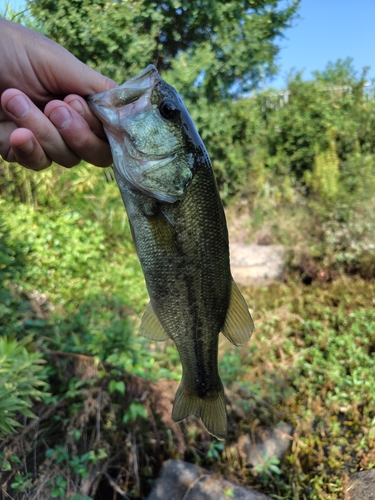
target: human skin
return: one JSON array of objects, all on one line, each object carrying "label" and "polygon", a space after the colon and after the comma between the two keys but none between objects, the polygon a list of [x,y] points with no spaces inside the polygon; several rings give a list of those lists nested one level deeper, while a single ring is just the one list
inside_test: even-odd
[{"label": "human skin", "polygon": [[43,170],[55,162],[68,168],[78,164],[82,159],[97,166],[106,167],[112,163],[111,152],[100,122],[92,113],[86,103],[84,96],[108,90],[116,86],[116,83],[85,65],[60,45],[30,29],[0,18],[0,150],[0,154],[7,162],[17,162],[30,169]]}]

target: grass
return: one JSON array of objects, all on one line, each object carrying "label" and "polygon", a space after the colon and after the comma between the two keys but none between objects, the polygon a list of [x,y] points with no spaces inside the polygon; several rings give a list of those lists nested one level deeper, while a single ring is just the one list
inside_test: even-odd
[{"label": "grass", "polygon": [[[374,402],[375,394],[375,313],[374,306],[375,284],[358,279],[345,278],[332,283],[304,286],[299,283],[282,284],[247,293],[248,303],[253,304],[256,329],[250,345],[240,353],[241,362],[237,361],[235,351],[232,347],[222,355],[224,367],[236,363],[236,368],[228,375],[224,375],[225,382],[233,387],[244,385],[249,394],[267,403],[267,408],[273,408],[273,412],[262,412],[263,423],[271,423],[276,418],[287,420],[295,429],[292,451],[282,466],[283,476],[269,482],[270,493],[292,499],[290,488],[293,484],[297,488],[298,498],[343,498],[343,485],[348,474],[375,465],[373,459],[366,453],[373,448],[374,440],[373,426],[375,422]],[[250,428],[242,424],[243,431]]]},{"label": "grass", "polygon": [[[261,489],[273,498],[326,499],[343,498],[346,481],[350,473],[375,466],[374,442],[375,406],[375,311],[374,307],[375,283],[356,278],[345,278],[329,283],[306,286],[296,281],[257,289],[245,289],[244,294],[253,311],[256,328],[249,345],[238,349],[222,338],[220,342],[220,373],[226,388],[239,396],[246,418],[236,422],[230,417],[230,441],[234,442],[241,434],[252,433],[258,425],[272,425],[281,420],[291,423],[294,429],[292,450],[280,466],[281,475],[270,474],[262,481]],[[162,372],[170,378],[175,373],[173,348],[156,347],[155,357],[158,361],[145,376],[156,377]],[[231,462],[222,455],[216,467],[227,476],[232,476],[244,484],[258,486],[260,479],[241,469],[237,461]],[[162,351],[165,357],[159,358]]]},{"label": "grass", "polygon": [[[256,329],[249,345],[242,348],[234,348],[223,338],[220,342],[220,371],[226,387],[237,396],[237,404],[245,411],[246,417],[239,420],[231,410],[229,418],[230,438],[226,450],[217,450],[218,457],[212,462],[207,454],[211,445],[192,421],[185,423],[187,449],[185,458],[217,470],[247,486],[259,487],[273,498],[328,499],[342,498],[346,477],[352,472],[375,465],[374,446],[374,351],[375,341],[374,284],[353,278],[331,283],[307,286],[298,283],[280,284],[256,290],[248,289],[243,292],[252,306]],[[251,433],[259,425],[272,425],[281,419],[294,425],[293,450],[280,465],[281,474],[264,475],[260,484],[258,476],[242,469],[237,458],[228,458],[228,450],[241,434]],[[172,343],[151,345],[132,332],[127,351],[119,345],[110,352],[111,342],[120,335],[109,330],[108,349],[103,348],[94,358],[107,359],[148,380],[177,379],[181,376],[177,353]],[[87,345],[100,345],[94,329],[96,312],[86,325],[87,342],[69,349],[74,335],[83,340],[82,331],[71,328],[73,321],[65,328],[52,316],[47,324],[51,334],[59,329],[61,340],[55,337],[56,346],[64,337],[66,350],[88,354]],[[75,403],[88,391],[79,379],[69,381],[69,390],[64,399]],[[121,423],[106,416],[103,410],[103,434],[107,425],[122,427]],[[54,387],[55,395],[66,389]],[[105,319],[113,326],[113,315]],[[98,321],[96,330],[107,323]],[[70,421],[69,413],[65,412],[64,421]],[[100,381],[93,380],[94,387],[100,387]],[[192,454],[191,449],[198,449],[198,455]],[[171,455],[177,456],[172,444]]]},{"label": "grass", "polygon": [[[93,480],[99,474],[108,473],[109,461],[118,472],[125,463],[128,472],[123,487],[133,499],[145,495],[163,460],[181,457],[217,471],[247,486],[258,488],[275,499],[343,499],[349,474],[356,471],[375,467],[375,284],[374,280],[348,275],[371,249],[373,216],[360,207],[354,212],[338,209],[324,228],[317,227],[313,237],[326,234],[323,247],[307,245],[316,269],[308,281],[297,272],[290,272],[287,281],[262,288],[242,290],[253,314],[256,328],[249,345],[237,349],[221,336],[219,358],[220,373],[229,396],[229,439],[225,447],[210,439],[191,418],[183,424],[184,436],[168,420],[170,406],[181,369],[177,352],[172,342],[152,343],[138,336],[137,331],[147,299],[143,278],[126,223],[107,223],[105,201],[87,211],[84,192],[76,206],[33,207],[7,200],[0,203],[2,218],[0,229],[0,334],[15,340],[28,339],[28,353],[40,352],[46,361],[42,380],[48,380],[50,393],[33,410],[39,420],[36,434],[31,420],[21,420],[28,430],[22,442],[20,431],[7,439],[7,454],[2,446],[3,474],[9,474],[13,498],[32,498],[32,492],[41,485],[39,466],[57,467],[49,490],[57,499],[74,490],[75,499],[80,498],[76,485],[83,480],[89,465]],[[294,425],[292,449],[281,463],[270,461],[256,471],[244,469],[235,448],[240,435],[253,433],[258,427],[273,425],[282,420]],[[275,242],[298,246],[312,221],[318,222],[319,216],[306,220],[307,211],[290,216],[286,207],[268,225]],[[251,231],[261,228],[269,211],[255,208]],[[118,220],[113,186],[105,186],[114,220]],[[334,271],[324,279],[317,279],[328,267]],[[155,399],[158,389],[164,399],[162,407]],[[25,462],[34,472],[25,473]],[[34,450],[27,444],[36,442]],[[347,267],[338,267],[342,260]]]}]

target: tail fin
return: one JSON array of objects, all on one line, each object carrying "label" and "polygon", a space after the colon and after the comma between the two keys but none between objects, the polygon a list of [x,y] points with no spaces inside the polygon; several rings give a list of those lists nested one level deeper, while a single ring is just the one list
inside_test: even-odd
[{"label": "tail fin", "polygon": [[177,391],[171,418],[176,422],[180,422],[185,418],[193,414],[199,416],[204,426],[209,433],[220,440],[224,440],[227,435],[227,417],[226,413],[224,392],[222,388],[214,397],[202,399],[186,390],[182,381]]}]

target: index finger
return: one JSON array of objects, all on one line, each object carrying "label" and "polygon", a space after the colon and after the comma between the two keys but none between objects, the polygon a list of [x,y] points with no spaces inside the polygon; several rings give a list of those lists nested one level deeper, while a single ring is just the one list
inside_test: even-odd
[{"label": "index finger", "polygon": [[81,115],[88,124],[93,133],[102,139],[107,140],[101,121],[95,116],[89,107],[85,99],[78,95],[74,94],[70,94],[64,98],[64,102],[65,102],[74,109],[77,113]]},{"label": "index finger", "polygon": [[1,95],[1,103],[4,111],[18,128],[23,128],[31,130],[31,131],[49,159],[66,167],[71,167],[75,165],[80,161],[79,157],[68,148],[57,129],[38,107],[22,92],[16,89],[8,89]]},{"label": "index finger", "polygon": [[[112,164],[112,158],[110,148],[108,141],[100,138],[92,130],[86,120],[65,102],[57,100],[49,102],[45,108],[44,113],[55,126],[71,151],[84,160],[97,166],[106,167]],[[69,119],[65,118],[69,115]]]}]

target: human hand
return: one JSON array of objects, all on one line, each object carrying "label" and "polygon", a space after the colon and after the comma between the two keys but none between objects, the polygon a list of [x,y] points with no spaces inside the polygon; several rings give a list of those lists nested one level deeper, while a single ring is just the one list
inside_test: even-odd
[{"label": "human hand", "polygon": [[99,74],[81,62],[59,45],[33,31],[11,22],[0,19],[0,62],[1,66],[0,83],[1,100],[0,109],[0,154],[8,161],[15,161],[34,170],[41,170],[48,167],[54,161],[66,167],[72,167],[82,159],[99,166],[109,166],[112,162],[110,149],[100,122],[92,113],[82,96],[97,93],[115,87],[115,82]]}]

